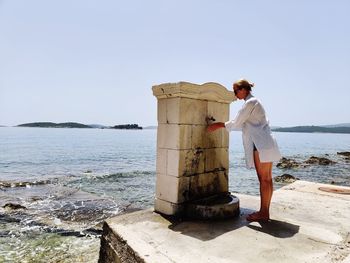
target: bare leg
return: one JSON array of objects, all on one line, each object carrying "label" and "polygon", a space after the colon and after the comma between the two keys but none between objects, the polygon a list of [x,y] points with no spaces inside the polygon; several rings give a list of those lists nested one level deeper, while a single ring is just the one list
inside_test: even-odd
[{"label": "bare leg", "polygon": [[272,162],[265,163],[261,163],[258,152],[254,150],[254,161],[258,177],[260,184],[260,197],[261,203],[259,211],[252,214],[247,217],[247,221],[260,221],[269,220],[270,216],[269,215],[269,210],[272,196],[273,192],[272,173]]}]

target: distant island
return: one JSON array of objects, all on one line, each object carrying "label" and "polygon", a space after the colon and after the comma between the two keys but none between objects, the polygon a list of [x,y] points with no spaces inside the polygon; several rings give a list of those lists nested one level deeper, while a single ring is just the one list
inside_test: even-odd
[{"label": "distant island", "polygon": [[111,126],[106,126],[97,124],[93,124],[89,125],[73,122],[58,123],[50,122],[35,122],[31,123],[28,123],[17,125],[17,127],[31,127],[52,128],[88,128],[109,129],[128,129],[139,130],[143,129],[142,127],[137,124],[126,124]]},{"label": "distant island", "polygon": [[296,127],[292,127],[280,128],[282,127],[277,128],[273,128],[272,131],[279,132],[288,132],[307,133],[346,133],[346,134],[350,133],[350,127],[347,127],[343,126],[339,127],[335,126],[335,127],[330,126],[324,127],[326,126],[294,126]]},{"label": "distant island", "polygon": [[125,124],[121,125],[116,125],[110,128],[115,129],[141,129],[143,128],[137,125],[139,124]]},{"label": "distant island", "polygon": [[89,126],[84,124],[73,122],[58,123],[48,122],[35,122],[33,123],[28,123],[17,125],[17,127],[33,127],[52,128],[93,128]]}]

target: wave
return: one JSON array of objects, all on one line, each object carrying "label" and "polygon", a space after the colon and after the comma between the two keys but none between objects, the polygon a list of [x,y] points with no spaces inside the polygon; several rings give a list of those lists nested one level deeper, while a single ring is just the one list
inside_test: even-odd
[{"label": "wave", "polygon": [[123,172],[108,174],[101,177],[104,178],[132,178],[141,176],[146,175],[151,175],[155,174],[155,171],[143,171],[135,170],[137,171]]},{"label": "wave", "polygon": [[[76,180],[79,181],[82,179],[85,180],[103,180],[103,181],[111,179],[111,180],[118,179],[123,179],[138,178],[146,176],[154,175],[157,173],[154,171],[146,171],[136,170],[134,171],[121,172],[106,174],[94,174],[89,171],[89,173],[85,173],[85,175]],[[75,181],[74,179],[71,181]]]},{"label": "wave", "polygon": [[3,188],[9,188],[24,187],[28,187],[40,185],[53,184],[58,182],[58,178],[53,178],[55,179],[36,180],[32,181],[0,181],[0,189]]}]

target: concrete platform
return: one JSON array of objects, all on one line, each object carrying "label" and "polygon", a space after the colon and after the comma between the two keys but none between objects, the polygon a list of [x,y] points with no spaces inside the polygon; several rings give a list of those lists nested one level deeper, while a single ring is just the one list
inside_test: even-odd
[{"label": "concrete platform", "polygon": [[117,216],[106,221],[101,240],[100,262],[158,262],[162,263],[171,262],[212,262],[216,263],[249,262],[308,262],[350,262],[350,195],[325,192],[318,189],[320,187],[341,188],[349,192],[350,188],[298,181],[274,192],[273,200],[271,208],[271,221],[266,223],[250,223],[245,220],[245,215],[259,208],[259,197],[235,194],[240,198],[241,208],[241,213],[239,217],[227,220],[210,222],[200,221],[182,221],[168,219],[154,212],[150,209]]}]

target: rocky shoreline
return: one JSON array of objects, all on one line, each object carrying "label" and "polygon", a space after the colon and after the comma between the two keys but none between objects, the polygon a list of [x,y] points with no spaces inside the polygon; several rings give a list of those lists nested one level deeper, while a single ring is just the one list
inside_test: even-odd
[{"label": "rocky shoreline", "polygon": [[102,222],[106,219],[115,215],[123,210],[112,200],[71,188],[55,184],[48,180],[28,182],[0,182],[0,261],[13,260],[20,262],[29,262],[37,260],[41,257],[46,258],[64,259],[64,262],[96,262],[99,248],[99,238],[102,232]]},{"label": "rocky shoreline", "polygon": [[[332,160],[329,158],[329,154],[325,154],[325,156],[311,156],[306,160],[302,161],[298,161],[295,159],[283,157],[276,165],[276,167],[284,171],[287,170],[291,172],[295,172],[300,169],[307,168],[311,166],[329,166],[337,164],[339,162],[347,163],[350,162],[350,152],[346,151],[347,152],[337,152],[337,156],[340,156],[339,160]],[[283,184],[292,183],[300,179],[288,173],[284,173],[281,175],[274,177],[274,182]],[[334,184],[334,181],[330,181],[329,183]],[[350,181],[350,174],[349,179]]]}]

